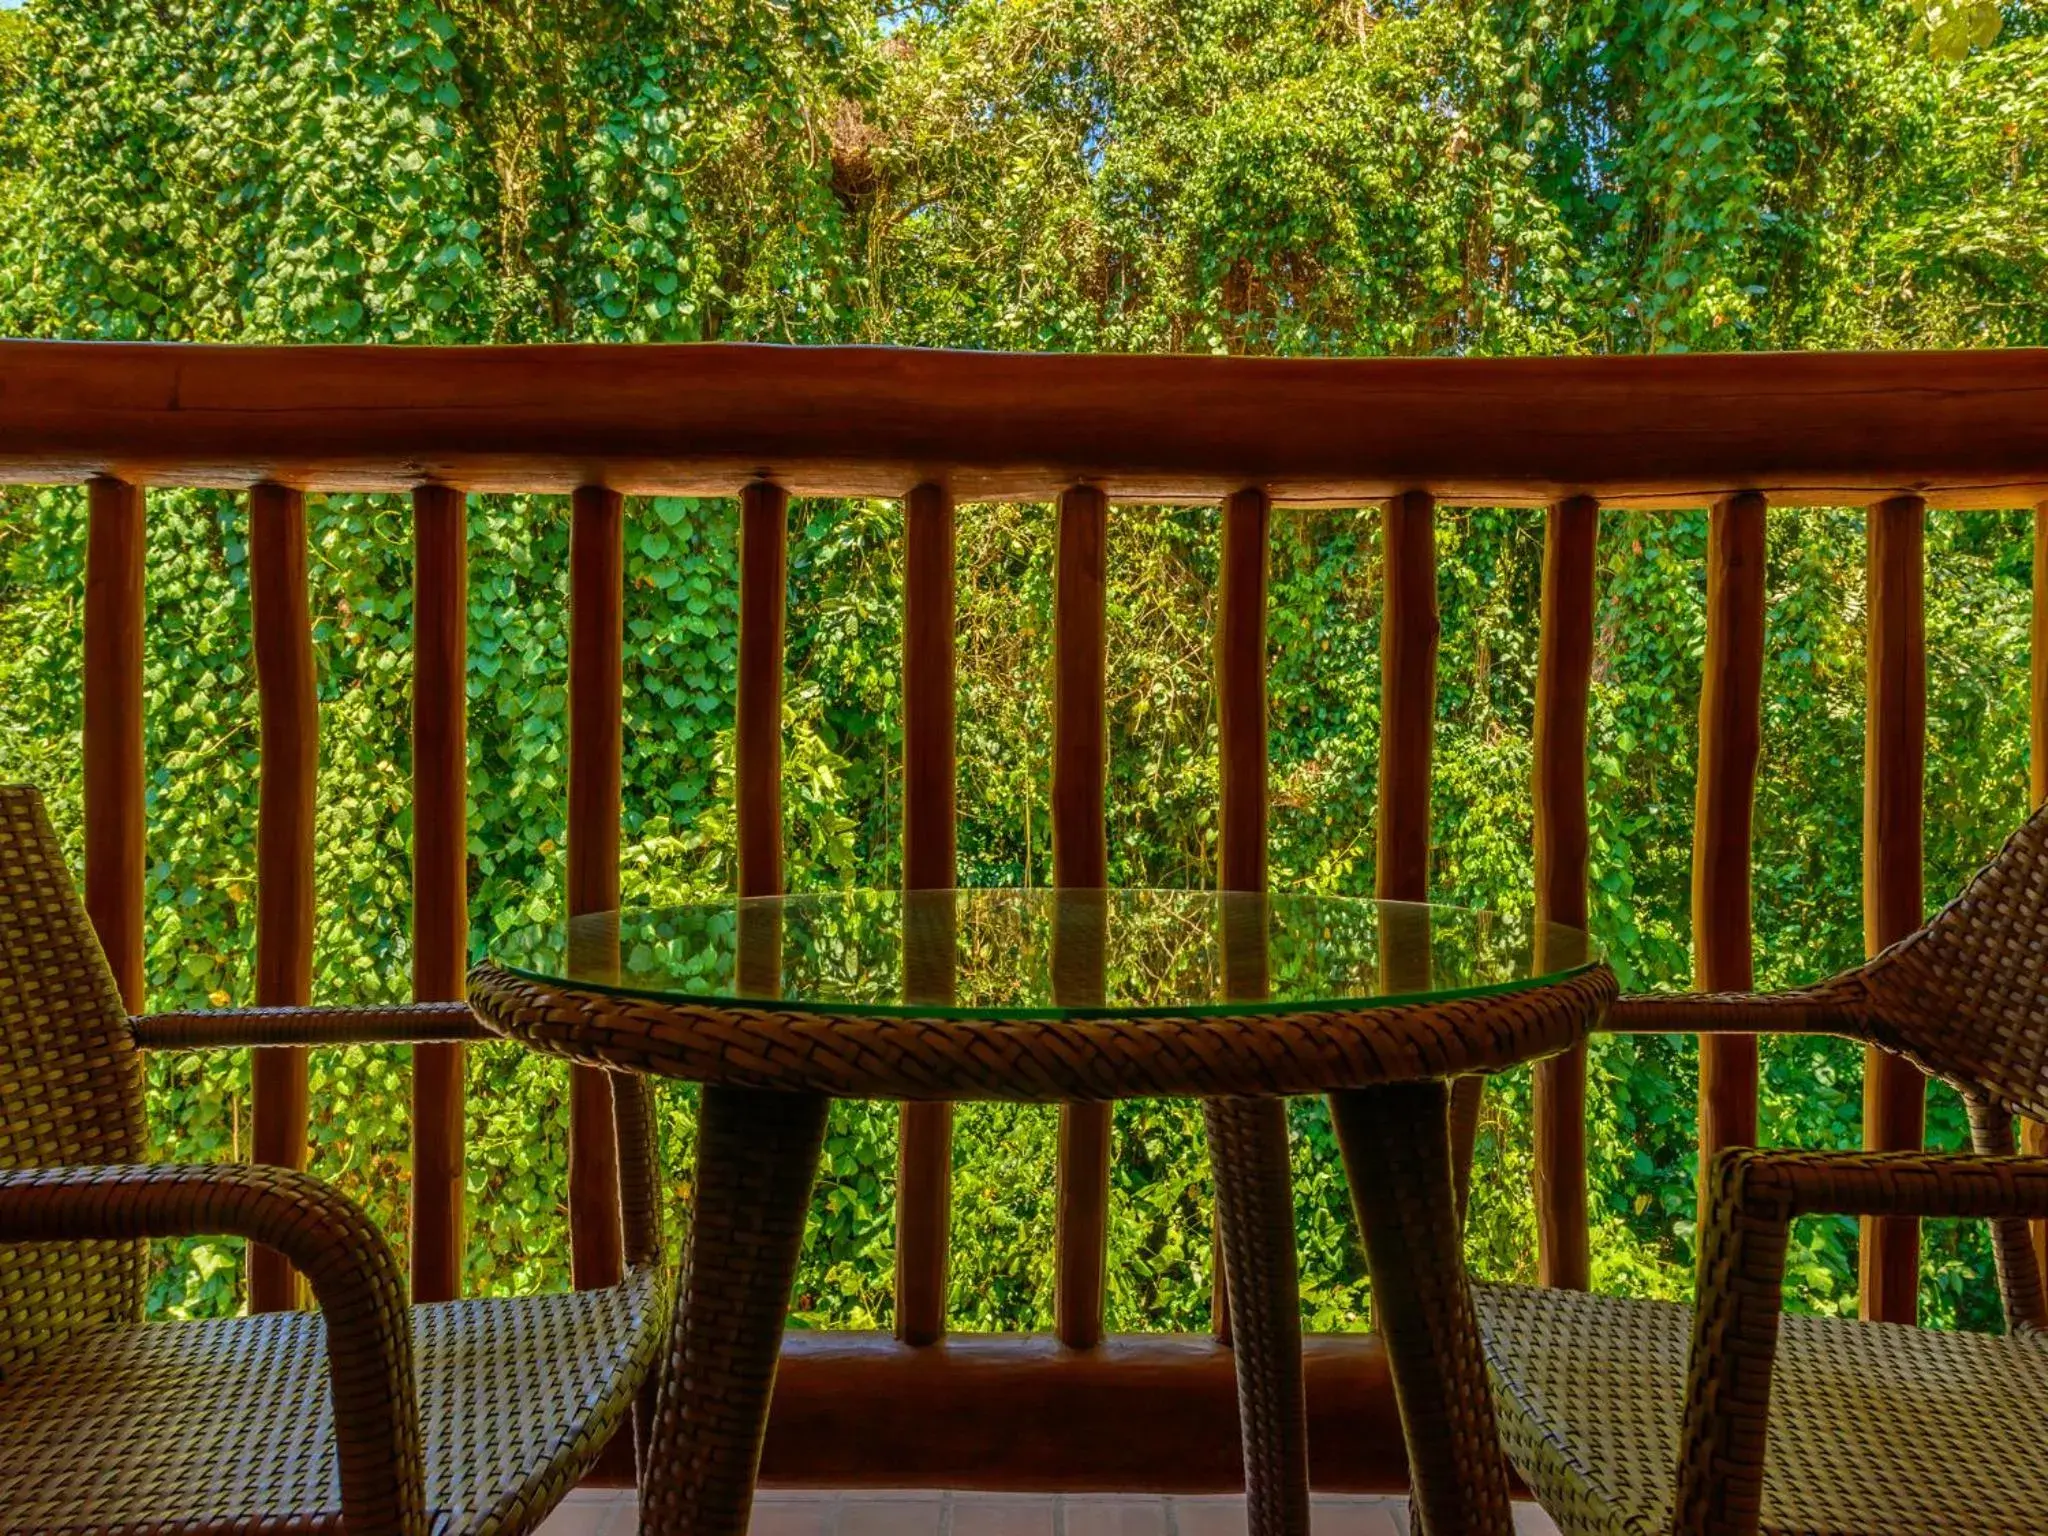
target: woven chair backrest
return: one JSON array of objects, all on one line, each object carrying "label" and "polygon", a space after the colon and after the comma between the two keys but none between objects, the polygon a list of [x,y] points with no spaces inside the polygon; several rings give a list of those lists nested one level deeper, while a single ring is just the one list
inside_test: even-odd
[{"label": "woven chair backrest", "polygon": [[2048,808],[2031,816],[1996,856],[1926,927],[1875,958],[1862,972],[1875,1037],[1968,1092],[1985,1094],[2008,1109],[2048,1119]]},{"label": "woven chair backrest", "polygon": [[[0,1169],[139,1162],[143,1123],[139,1058],[115,983],[91,929],[38,793],[28,786],[0,785]],[[81,1329],[138,1319],[141,1307],[144,1257],[140,1242],[0,1246],[0,1381],[46,1347]]]}]

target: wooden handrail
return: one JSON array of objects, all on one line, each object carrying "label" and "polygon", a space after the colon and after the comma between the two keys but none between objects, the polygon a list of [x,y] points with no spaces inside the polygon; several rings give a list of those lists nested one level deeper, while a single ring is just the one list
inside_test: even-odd
[{"label": "wooden handrail", "polygon": [[2048,349],[1941,353],[1685,355],[1551,359],[1289,360],[1191,357],[1055,356],[738,345],[459,348],[287,347],[0,341],[0,481],[59,484],[108,474],[133,483],[244,487],[264,479],[320,490],[401,490],[435,479],[475,491],[568,491],[598,482],[624,494],[726,494],[759,477],[797,494],[902,495],[926,480],[945,484],[958,499],[1051,499],[1074,483],[1096,484],[1113,499],[1216,501],[1250,483],[1282,503],[1364,504],[1422,488],[1442,502],[1544,506],[1577,493],[1617,506],[1699,506],[1737,489],[1766,492],[1776,504],[1864,504],[1912,492],[1938,507],[2026,505],[2048,496]]}]

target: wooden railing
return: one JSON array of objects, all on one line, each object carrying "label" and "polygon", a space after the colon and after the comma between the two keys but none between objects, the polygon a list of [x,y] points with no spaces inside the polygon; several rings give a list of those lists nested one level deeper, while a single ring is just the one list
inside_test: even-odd
[{"label": "wooden railing", "polygon": [[[961,499],[1057,500],[1052,855],[1060,884],[1105,882],[1105,532],[1112,502],[1219,501],[1224,507],[1217,649],[1223,885],[1266,884],[1266,548],[1273,504],[1381,505],[1386,575],[1376,881],[1383,896],[1425,895],[1437,647],[1435,508],[1445,502],[1547,508],[1535,746],[1536,903],[1546,916],[1576,925],[1587,911],[1586,729],[1599,506],[1711,507],[1694,868],[1695,981],[1716,990],[1750,983],[1750,816],[1758,761],[1766,507],[1773,502],[1870,507],[1865,941],[1875,950],[1919,922],[1925,664],[1921,614],[1922,520],[1927,507],[2011,507],[2048,501],[2048,353],[1357,362],[1016,356],[755,348],[263,349],[0,343],[0,481],[90,485],[85,674],[86,899],[130,1008],[142,1008],[144,487],[219,486],[250,495],[253,620],[262,730],[256,1002],[305,1003],[311,979],[315,698],[306,581],[305,491],[410,492],[416,537],[414,983],[422,1000],[460,996],[468,921],[464,883],[464,492],[549,492],[572,497],[567,900],[579,912],[616,903],[621,792],[623,525],[636,495],[737,495],[741,500],[736,758],[739,889],[781,890],[780,730],[788,499],[793,495],[899,496],[905,502],[904,882],[925,888],[954,881],[954,504]],[[902,1117],[895,1337],[816,1333],[791,1339],[778,1388],[765,1475],[820,1483],[1208,1489],[1237,1483],[1238,1447],[1229,1354],[1218,1341],[1172,1336],[1102,1338],[1109,1131],[1101,1108],[1069,1107],[1060,1131],[1056,1337],[945,1336],[950,1111],[921,1105]],[[1315,1482],[1329,1488],[1397,1487],[1403,1473],[1388,1381],[1372,1339],[1330,1336],[1306,1345]],[[456,1292],[462,1231],[462,1046],[415,1053],[413,1287],[422,1300]],[[1583,1054],[1539,1066],[1534,1107],[1542,1279],[1587,1283]],[[583,1075],[572,1087],[571,1214],[576,1283],[604,1284],[621,1264],[608,1099]],[[1702,1043],[1702,1150],[1756,1137],[1756,1044],[1721,1037]],[[307,1146],[304,1054],[264,1052],[255,1086],[255,1155],[298,1165]],[[1917,1234],[1897,1221],[1864,1244],[1866,1313],[1912,1318]],[[1910,1066],[1872,1059],[1865,1114],[1873,1146],[1917,1144],[1921,1097]],[[2033,795],[2048,796],[2048,506],[2037,535]],[[252,1268],[252,1304],[289,1305],[292,1277],[272,1258]]]}]

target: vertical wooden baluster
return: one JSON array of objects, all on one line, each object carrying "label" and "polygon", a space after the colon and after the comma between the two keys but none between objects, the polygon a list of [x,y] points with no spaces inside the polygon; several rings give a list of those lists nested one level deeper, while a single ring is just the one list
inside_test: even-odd
[{"label": "vertical wooden baluster", "polygon": [[[1437,656],[1440,633],[1433,495],[1413,490],[1388,500],[1382,514],[1385,597],[1381,628],[1382,718],[1377,805],[1375,895],[1382,900],[1426,902],[1431,831],[1432,762]],[[1451,1142],[1460,1213],[1464,1210],[1484,1081],[1474,1076],[1453,1081],[1450,1100]]]},{"label": "vertical wooden baluster", "polygon": [[[1268,880],[1268,722],[1266,675],[1266,614],[1270,501],[1262,491],[1246,490],[1229,497],[1222,510],[1216,653],[1219,730],[1219,889],[1265,891]],[[1219,1222],[1212,1235],[1212,1327],[1219,1342],[1230,1345],[1232,1332]]]},{"label": "vertical wooden baluster", "polygon": [[742,492],[740,538],[740,618],[735,758],[739,893],[743,898],[783,894],[783,825],[781,801],[783,676],[787,589],[787,493],[780,486],[756,481]]},{"label": "vertical wooden baluster", "polygon": [[[413,995],[417,1001],[455,1001],[464,997],[468,931],[466,876],[466,498],[458,488],[423,484],[413,494],[415,557],[413,728]],[[412,1300],[437,1303],[460,1296],[464,1239],[465,1047],[459,1043],[422,1043],[413,1047],[411,1264]]]},{"label": "vertical wooden baluster", "polygon": [[1419,901],[1426,900],[1431,827],[1431,779],[1439,622],[1433,496],[1417,490],[1390,499],[1383,509],[1384,606],[1381,627],[1382,725],[1377,806],[1375,895],[1381,899]]},{"label": "vertical wooden baluster", "polygon": [[[1745,492],[1722,499],[1711,509],[1707,557],[1706,647],[1701,692],[1693,867],[1694,985],[1701,991],[1742,991],[1752,987],[1751,914],[1751,826],[1760,741],[1767,503],[1762,495]],[[1702,1172],[1722,1147],[1755,1145],[1757,1125],[1757,1043],[1752,1035],[1707,1035],[1700,1039],[1699,1161]]]},{"label": "vertical wooden baluster", "polygon": [[[1864,825],[1864,922],[1867,953],[1872,955],[1920,927],[1923,916],[1922,850],[1926,705],[1924,610],[1924,502],[1917,496],[1898,496],[1868,511],[1867,640]],[[1859,1270],[1861,1315],[1866,1319],[1910,1324],[1917,1320],[1919,1224],[1913,1217],[1863,1218]],[[1872,1150],[1918,1150],[1922,1144],[1926,1080],[1912,1063],[1871,1046],[1865,1051],[1864,1146]]]},{"label": "vertical wooden baluster", "polygon": [[[943,487],[928,484],[913,488],[905,502],[906,538],[903,653],[904,883],[906,891],[951,889],[957,884],[955,786],[955,530],[952,497]],[[904,1103],[899,1119],[895,1335],[908,1344],[930,1344],[944,1335],[946,1318],[953,1114],[949,1103]],[[931,984],[912,989],[912,978],[906,970],[906,1000],[950,1003],[950,967],[943,954],[933,954]],[[937,949],[950,949],[951,905],[930,914],[939,926],[929,935]],[[905,922],[906,967],[910,957],[910,926]]]},{"label": "vertical wooden baluster", "polygon": [[[257,870],[258,907],[254,1000],[258,1006],[303,1005],[311,1001],[314,910],[315,803],[318,760],[317,694],[307,579],[307,529],[302,491],[266,482],[251,489],[249,542],[253,647],[259,694],[260,764]],[[254,1052],[252,1150],[254,1161],[302,1170],[307,1163],[308,1101],[306,1049],[274,1048]],[[297,1305],[298,1281],[287,1260],[273,1250],[250,1245],[248,1293],[251,1312],[281,1311]]]},{"label": "vertical wooden baluster", "polygon": [[[744,899],[784,895],[782,778],[782,727],[787,591],[788,494],[780,485],[755,481],[742,490],[739,532],[739,596],[735,734],[735,803],[738,895]],[[739,915],[738,980],[743,994],[771,999],[781,993],[783,921],[779,907],[744,908]]]},{"label": "vertical wooden baluster", "polygon": [[[2030,809],[2038,810],[2048,799],[2048,503],[2043,503],[2035,510],[2033,536],[2033,595],[2030,670]],[[2020,1142],[2022,1152],[2035,1156],[2048,1155],[2048,1124],[2021,1117]],[[2032,1229],[2038,1262],[2048,1274],[2048,1222],[2034,1222]]]},{"label": "vertical wooden baluster", "polygon": [[[1056,569],[1052,799],[1054,885],[1062,890],[1106,886],[1105,774],[1106,578],[1107,499],[1098,488],[1083,486],[1065,491],[1059,502]],[[1061,1106],[1056,1231],[1055,1328],[1060,1341],[1073,1348],[1091,1347],[1102,1337],[1106,1272],[1111,1105],[1073,1103]]]},{"label": "vertical wooden baluster", "polygon": [[144,938],[145,805],[144,720],[144,561],[146,544],[144,494],[139,486],[101,477],[88,487],[88,542],[84,618],[83,800],[85,843],[85,905],[128,1012],[141,1013],[145,995]]},{"label": "vertical wooden baluster", "polygon": [[[568,691],[569,754],[566,895],[569,916],[616,910],[618,905],[623,725],[623,503],[621,495],[599,485],[576,489],[572,499],[570,554],[570,634]],[[616,1285],[624,1273],[615,1131],[609,1079],[601,1069],[572,1065],[569,1187],[573,1279],[579,1290]]]},{"label": "vertical wooden baluster", "polygon": [[[782,487],[757,481],[742,490],[739,535],[739,618],[735,743],[735,801],[738,895],[744,899],[784,895],[782,802],[781,797],[783,680],[786,624],[788,495]],[[743,995],[774,999],[781,993],[783,921],[779,907],[744,907],[739,914],[738,979]]]},{"label": "vertical wooden baluster", "polygon": [[[1464,1282],[1459,1226],[1417,1221],[1399,1200],[1384,1199],[1380,1171],[1397,1163],[1463,1210],[1469,1186],[1472,1138],[1483,1080],[1472,1077],[1450,1083],[1422,1081],[1331,1093],[1332,1114],[1374,1281],[1375,1330],[1384,1343],[1404,1426],[1413,1502],[1433,1530],[1506,1530],[1507,1492],[1488,1394],[1458,1397],[1445,1384],[1479,1379],[1484,1372],[1477,1327]],[[1382,900],[1412,904],[1426,896],[1431,823],[1431,765],[1438,630],[1433,496],[1415,490],[1389,500],[1383,511],[1382,724],[1377,822],[1377,893]],[[1431,985],[1431,915],[1424,905],[1398,905],[1381,911],[1380,986],[1385,993],[1416,991]],[[1388,1259],[1403,1250],[1442,1283],[1404,1286]]]},{"label": "vertical wooden baluster", "polygon": [[1266,622],[1270,502],[1262,490],[1245,490],[1232,495],[1223,505],[1216,650],[1219,733],[1219,888],[1229,891],[1265,891],[1268,881],[1268,785],[1269,775]]},{"label": "vertical wooden baluster", "polygon": [[[1381,630],[1381,731],[1376,819],[1375,898],[1418,903],[1426,900],[1432,805],[1431,790],[1437,653],[1440,634],[1433,495],[1410,491],[1387,502],[1382,512],[1384,596]],[[1382,960],[1381,988],[1386,991],[1422,990],[1429,986],[1428,959],[1427,922],[1392,913]],[[1452,1115],[1473,1122],[1453,1085]],[[1453,1156],[1462,1155],[1454,1124]],[[1465,1145],[1461,1168],[1469,1167],[1470,1147]]]},{"label": "vertical wooden baluster", "polygon": [[[1213,1296],[1218,1337],[1235,1348],[1249,1527],[1258,1536],[1309,1531],[1306,1407],[1302,1371],[1298,1274],[1285,1099],[1236,1097],[1205,1102],[1205,1129],[1215,1166],[1217,1221],[1223,1255]],[[1225,996],[1259,1002],[1269,997],[1267,603],[1270,503],[1263,490],[1246,489],[1223,503],[1215,656],[1219,738],[1219,888],[1242,894],[1222,902],[1221,934]]]},{"label": "vertical wooden baluster", "polygon": [[[1581,495],[1553,505],[1547,517],[1542,587],[1534,749],[1535,875],[1539,965],[1551,963],[1544,926],[1553,923],[1581,931],[1586,927],[1588,855],[1586,733],[1593,646],[1598,503]],[[1585,1127],[1586,1048],[1582,1045],[1535,1066],[1532,1085],[1539,1283],[1583,1290],[1590,1284]]]}]

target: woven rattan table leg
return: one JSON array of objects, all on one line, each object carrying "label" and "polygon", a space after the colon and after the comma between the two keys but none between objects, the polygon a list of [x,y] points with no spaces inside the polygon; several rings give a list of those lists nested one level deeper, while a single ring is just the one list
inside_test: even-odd
[{"label": "woven rattan table leg", "polygon": [[705,1085],[699,1116],[696,1190],[682,1297],[675,1316],[641,1493],[643,1532],[671,1536],[743,1536],[747,1530],[781,1339],[829,1106],[827,1098]]},{"label": "woven rattan table leg", "polygon": [[1439,1081],[1393,1084],[1332,1094],[1333,1116],[1370,1267],[1375,1324],[1386,1349],[1408,1454],[1415,1525],[1430,1536],[1508,1536],[1513,1528],[1504,1459],[1497,1433],[1486,1369],[1462,1257],[1462,1233],[1455,1215],[1447,1084]]},{"label": "woven rattan table leg", "polygon": [[1307,1536],[1309,1524],[1306,1412],[1302,1371],[1298,1286],[1285,1099],[1240,1097],[1204,1100],[1228,1290],[1251,1536]]}]

